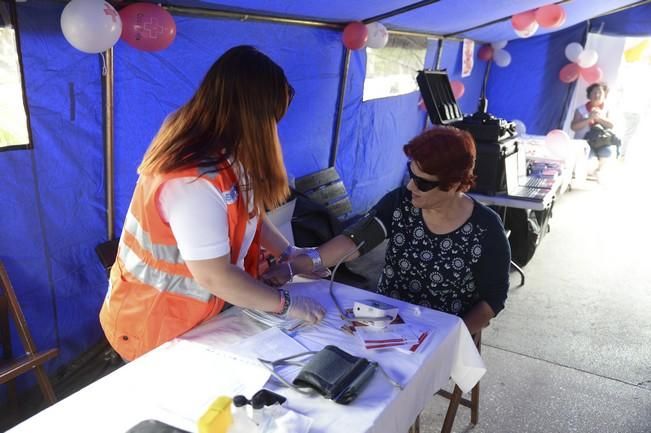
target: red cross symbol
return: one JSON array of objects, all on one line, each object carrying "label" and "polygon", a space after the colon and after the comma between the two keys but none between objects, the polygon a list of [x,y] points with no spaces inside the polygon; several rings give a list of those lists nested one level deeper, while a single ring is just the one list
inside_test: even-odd
[{"label": "red cross symbol", "polygon": [[163,26],[159,24],[155,18],[151,18],[148,22],[144,23],[143,28],[143,32],[147,38],[152,39],[158,39],[163,32]]},{"label": "red cross symbol", "polygon": [[104,14],[108,16],[111,16],[113,22],[115,23],[118,16],[118,14],[109,4],[105,3],[104,4]]}]

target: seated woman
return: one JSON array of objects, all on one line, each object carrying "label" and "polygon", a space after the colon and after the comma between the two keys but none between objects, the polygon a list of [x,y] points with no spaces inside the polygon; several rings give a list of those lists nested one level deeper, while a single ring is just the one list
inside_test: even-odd
[{"label": "seated woman", "polygon": [[[488,324],[504,307],[509,285],[510,249],[501,221],[496,213],[465,194],[474,183],[473,169],[476,155],[475,143],[469,133],[451,127],[437,127],[426,131],[409,142],[404,148],[408,161],[409,183],[385,195],[365,217],[339,235],[308,254],[303,250],[285,252],[294,273],[308,273],[322,266],[332,266],[358,246],[360,251],[349,255],[348,261],[358,257],[388,238],[384,267],[377,288],[379,293],[405,301],[457,315],[463,319],[471,333],[476,333]],[[279,265],[263,276],[278,283],[289,273]]]},{"label": "seated woman", "polygon": [[[578,107],[575,111],[573,120],[571,124],[571,128],[575,133],[575,138],[580,139],[584,139],[592,126],[599,125],[606,129],[612,129],[614,125],[612,121],[608,118],[608,113],[605,107],[605,101],[609,91],[608,86],[604,83],[593,83],[586,90],[588,101],[587,103]],[[617,150],[615,145],[610,145],[596,149],[591,146],[590,157],[596,157],[599,162],[595,172],[598,172],[603,166],[606,160],[615,158]]]}]

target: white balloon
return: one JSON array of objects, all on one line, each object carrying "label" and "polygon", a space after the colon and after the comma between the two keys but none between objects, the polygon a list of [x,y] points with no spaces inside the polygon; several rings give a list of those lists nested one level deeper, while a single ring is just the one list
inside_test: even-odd
[{"label": "white balloon", "polygon": [[63,33],[67,41],[74,47],[81,51],[88,53],[100,53],[112,47],[120,37],[122,29],[121,18],[115,9],[108,3],[102,0],[72,0],[67,4],[62,13],[60,21]]},{"label": "white balloon", "polygon": [[510,53],[509,53],[505,50],[499,49],[501,50],[495,50],[493,54],[493,62],[497,65],[501,67],[505,67],[509,65],[510,64],[512,59]]},{"label": "white balloon", "polygon": [[522,136],[526,134],[526,126],[523,121],[522,121],[518,119],[515,119],[511,122],[513,122],[515,126],[516,132],[519,136]]},{"label": "white balloon", "polygon": [[373,22],[366,25],[368,30],[368,38],[365,46],[376,49],[384,48],[387,43],[389,38],[389,34],[385,26],[378,22]]},{"label": "white balloon", "polygon": [[583,46],[579,43],[575,42],[571,42],[573,43],[568,44],[565,49],[565,54],[568,60],[572,62],[576,62],[583,51]]},{"label": "white balloon", "polygon": [[508,41],[499,41],[491,43],[491,47],[492,46],[494,50],[499,50],[505,48],[506,44],[507,46]]},{"label": "white balloon", "polygon": [[595,50],[591,49],[584,49],[580,54],[576,62],[582,68],[588,68],[593,66],[597,63],[598,59],[598,54]]},{"label": "white balloon", "polygon": [[517,35],[522,38],[527,38],[535,34],[539,27],[539,24],[535,21],[534,21],[525,29],[520,31],[515,29],[514,30],[516,34]]}]

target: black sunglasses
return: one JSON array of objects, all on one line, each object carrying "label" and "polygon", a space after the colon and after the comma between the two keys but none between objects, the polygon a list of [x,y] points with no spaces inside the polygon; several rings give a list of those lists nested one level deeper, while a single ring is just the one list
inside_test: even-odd
[{"label": "black sunglasses", "polygon": [[410,178],[413,180],[417,188],[422,192],[426,192],[438,187],[442,183],[439,181],[433,181],[424,179],[414,174],[412,170],[410,165],[411,161],[407,162],[407,166]]}]

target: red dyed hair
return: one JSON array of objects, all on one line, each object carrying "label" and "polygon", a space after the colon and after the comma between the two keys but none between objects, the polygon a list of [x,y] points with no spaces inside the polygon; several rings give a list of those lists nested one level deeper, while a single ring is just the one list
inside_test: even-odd
[{"label": "red dyed hair", "polygon": [[439,188],[445,191],[449,190],[453,185],[458,183],[457,191],[466,192],[473,186],[476,177],[473,173],[476,156],[476,148],[474,140],[468,132],[452,127],[434,127],[425,131],[413,139],[403,148],[406,155],[417,163],[418,167],[425,173],[437,176],[441,183]]}]

